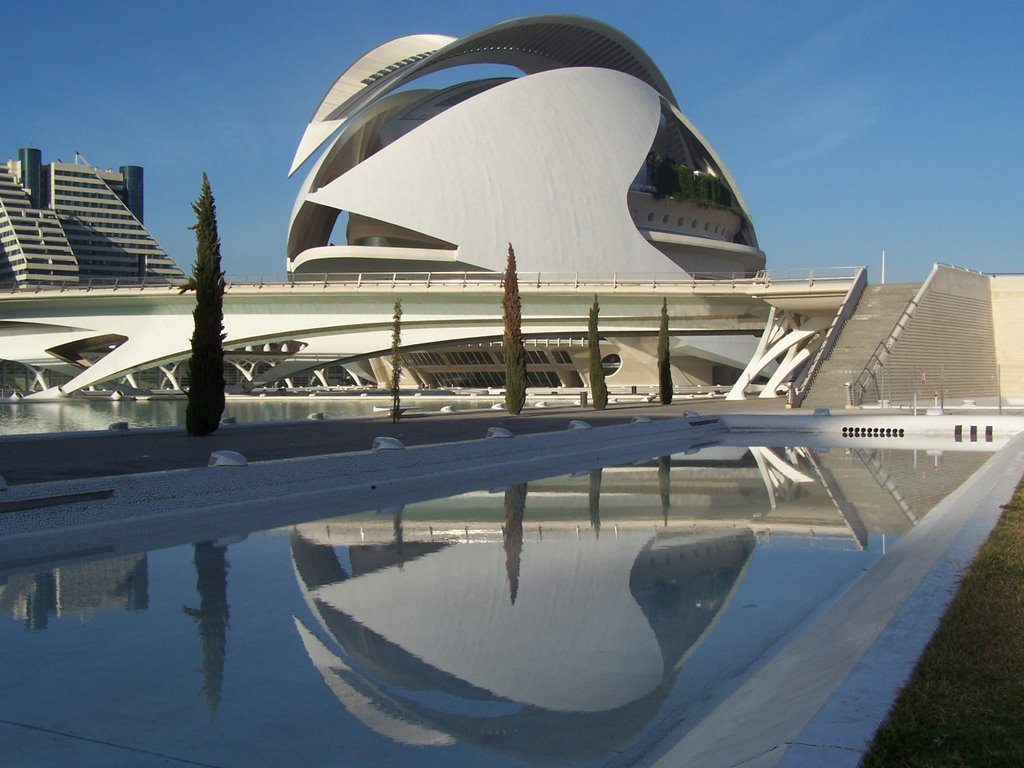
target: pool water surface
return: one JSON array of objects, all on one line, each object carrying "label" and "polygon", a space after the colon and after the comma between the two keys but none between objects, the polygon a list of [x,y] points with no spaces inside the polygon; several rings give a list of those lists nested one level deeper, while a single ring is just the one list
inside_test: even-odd
[{"label": "pool water surface", "polygon": [[4,724],[3,764],[34,765],[75,756],[78,763],[110,764],[111,748],[130,765],[634,765],[656,756],[665,741],[699,722],[874,564],[939,501],[985,461],[985,453],[742,447],[713,448],[386,509],[332,516],[237,537],[105,558],[92,556],[36,568],[0,561],[0,720]]}]

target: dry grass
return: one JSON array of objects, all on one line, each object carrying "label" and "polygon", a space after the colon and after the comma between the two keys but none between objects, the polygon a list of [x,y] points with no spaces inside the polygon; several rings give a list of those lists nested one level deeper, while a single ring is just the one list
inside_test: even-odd
[{"label": "dry grass", "polygon": [[1024,766],[1024,480],[1005,509],[1002,518],[968,570],[951,605],[884,726],[878,731],[871,749],[861,766],[868,768],[939,768]]}]

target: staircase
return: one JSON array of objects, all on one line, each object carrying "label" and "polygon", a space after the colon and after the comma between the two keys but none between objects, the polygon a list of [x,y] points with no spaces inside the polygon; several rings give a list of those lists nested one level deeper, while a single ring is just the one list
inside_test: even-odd
[{"label": "staircase", "polygon": [[846,383],[854,381],[864,368],[879,342],[888,336],[909,302],[921,287],[919,283],[899,283],[884,285],[870,285],[866,287],[855,312],[846,323],[830,357],[822,365],[802,405],[803,408],[843,408],[846,404]]}]

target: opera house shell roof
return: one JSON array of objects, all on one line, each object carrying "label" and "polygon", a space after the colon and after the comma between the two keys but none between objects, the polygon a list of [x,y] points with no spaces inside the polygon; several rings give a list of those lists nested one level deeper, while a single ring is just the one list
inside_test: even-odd
[{"label": "opera house shell roof", "polygon": [[585,274],[644,273],[756,272],[765,265],[742,195],[720,158],[681,111],[665,78],[646,54],[626,36],[599,22],[581,17],[547,15],[503,22],[458,39],[441,35],[412,35],[387,42],[362,56],[335,81],[312,116],[296,152],[291,174],[321,151],[302,185],[290,222],[287,248],[288,270],[293,273],[448,271],[501,271],[510,241],[515,247],[519,270]]}]

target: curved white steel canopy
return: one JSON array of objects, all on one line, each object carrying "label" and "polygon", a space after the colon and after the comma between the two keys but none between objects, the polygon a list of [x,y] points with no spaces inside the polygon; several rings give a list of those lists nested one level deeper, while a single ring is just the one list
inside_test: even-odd
[{"label": "curved white steel canopy", "polygon": [[507,64],[529,74],[556,68],[588,66],[614,69],[631,75],[649,84],[674,105],[675,99],[665,78],[650,58],[631,39],[609,26],[590,18],[568,15],[544,15],[514,19],[500,23],[458,39],[443,35],[412,35],[389,41],[365,54],[335,81],[315,111],[294,158],[289,174],[293,174],[341,124],[369,102],[416,78],[451,67],[469,64]]}]

